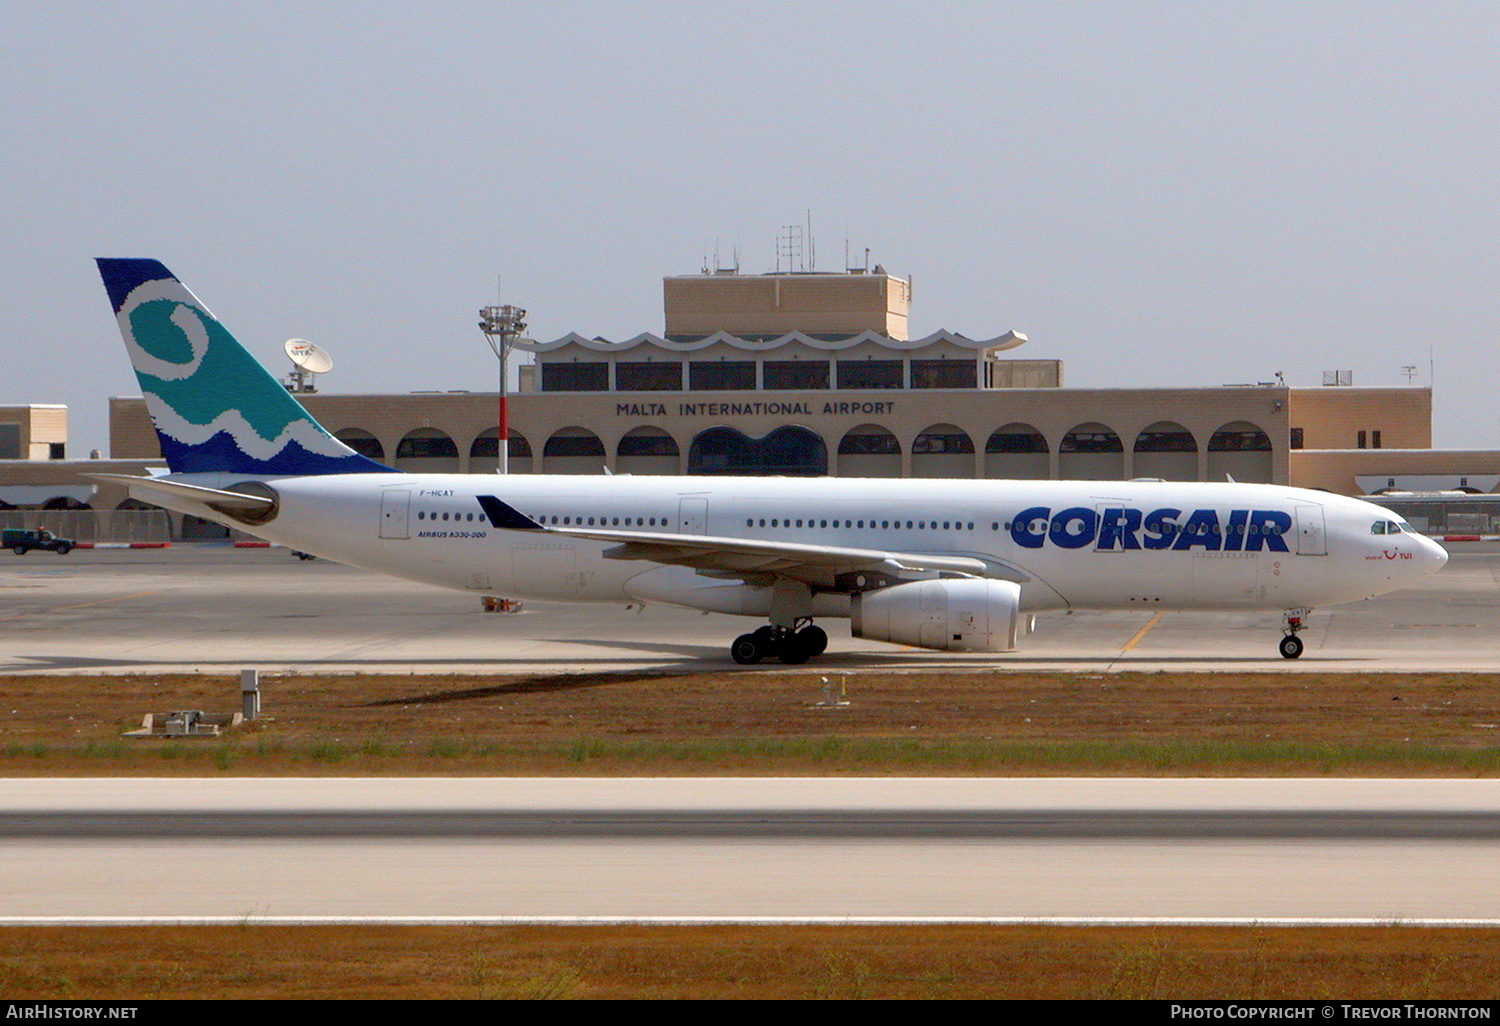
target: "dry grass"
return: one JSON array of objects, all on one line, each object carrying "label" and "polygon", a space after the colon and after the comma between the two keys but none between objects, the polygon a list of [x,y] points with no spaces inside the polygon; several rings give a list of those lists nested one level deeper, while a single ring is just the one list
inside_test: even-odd
[{"label": "dry grass", "polygon": [[1494,775],[1500,767],[1500,674],[1409,675],[893,673],[848,675],[850,707],[817,709],[818,673],[765,670],[716,674],[606,673],[528,677],[297,675],[262,679],[266,719],[224,740],[205,742],[120,740],[145,712],[184,708],[230,711],[239,703],[236,679],[211,676],[0,677],[0,773],[10,775],[109,774],[601,774],[654,775],[883,773],[948,774]]},{"label": "dry grass", "polygon": [[1111,928],[940,926],[834,927],[676,926],[624,927],[242,927],[16,928],[0,931],[0,990],[8,999],[297,998],[867,998],[1484,999],[1500,999],[1500,930],[1438,930],[1414,928]]}]

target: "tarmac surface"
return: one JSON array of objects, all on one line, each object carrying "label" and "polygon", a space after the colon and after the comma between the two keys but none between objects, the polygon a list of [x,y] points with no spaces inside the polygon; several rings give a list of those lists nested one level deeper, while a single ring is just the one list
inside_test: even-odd
[{"label": "tarmac surface", "polygon": [[[726,652],[730,641],[757,621],[661,606],[635,607],[527,602],[518,614],[484,613],[479,596],[400,581],[321,560],[303,562],[284,549],[245,549],[198,544],[159,550],[101,550],[0,556],[0,673],[224,672],[251,666],[267,672],[313,671],[531,673],[666,669],[737,670]],[[1454,543],[1448,566],[1420,588],[1313,612],[1302,635],[1307,651],[1298,661],[1279,658],[1280,616],[1274,613],[1043,612],[1016,652],[1002,655],[940,653],[850,638],[847,620],[820,621],[830,635],[829,651],[803,668],[907,671],[940,668],[1108,671],[1170,669],[1212,671],[1492,671],[1500,668],[1500,544],[1489,542]]]},{"label": "tarmac surface", "polygon": [[[503,920],[972,919],[1215,921],[1500,921],[1500,882],[1492,871],[1500,846],[1500,780],[834,779],[240,779],[0,780],[0,806],[9,811],[0,834],[0,923],[208,917]],[[338,828],[363,816],[357,831]]]}]

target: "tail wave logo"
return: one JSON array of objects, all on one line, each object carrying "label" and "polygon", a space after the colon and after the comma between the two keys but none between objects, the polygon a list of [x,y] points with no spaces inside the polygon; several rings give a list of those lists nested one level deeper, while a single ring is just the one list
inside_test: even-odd
[{"label": "tail wave logo", "polygon": [[169,277],[146,280],[135,286],[122,301],[116,316],[168,463],[176,470],[226,469],[225,460],[239,471],[272,473],[351,472],[389,469],[368,461],[327,433],[178,280]]},{"label": "tail wave logo", "polygon": [[[210,341],[204,318],[213,321],[212,315],[198,307],[192,296],[177,281],[161,279],[144,283],[132,291],[117,315],[132,363],[137,371],[165,381],[185,380],[197,373],[208,350]],[[187,345],[189,358],[183,363],[168,358],[180,345],[164,322],[174,326]]]}]

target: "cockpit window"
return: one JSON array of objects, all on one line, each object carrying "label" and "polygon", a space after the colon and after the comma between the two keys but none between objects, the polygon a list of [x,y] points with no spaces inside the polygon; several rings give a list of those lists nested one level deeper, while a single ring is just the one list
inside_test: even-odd
[{"label": "cockpit window", "polygon": [[1388,521],[1387,524],[1387,534],[1396,534],[1401,532],[1402,528],[1400,523]]},{"label": "cockpit window", "polygon": [[1387,533],[1387,522],[1383,521],[1377,521],[1372,524],[1371,533],[1377,535],[1383,535]]}]

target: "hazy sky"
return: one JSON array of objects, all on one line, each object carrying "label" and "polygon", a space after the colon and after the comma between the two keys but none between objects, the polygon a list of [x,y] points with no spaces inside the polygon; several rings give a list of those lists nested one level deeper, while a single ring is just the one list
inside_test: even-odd
[{"label": "hazy sky", "polygon": [[1317,386],[1325,369],[1352,369],[1356,385],[1403,385],[1402,365],[1436,366],[1436,444],[1500,447],[1496,249],[1500,153],[1500,6],[1492,3],[673,3],[79,3],[3,0],[0,40],[0,180],[7,272],[0,279],[0,403],[61,402],[71,406],[71,456],[106,446],[106,396],[138,393],[91,257],[152,256],[168,264],[277,375],[289,368],[279,344],[293,335],[322,343],[337,361],[327,392],[494,388],[494,359],[475,327],[477,307],[504,298],[531,310],[532,335],[625,337],[662,328],[660,277],[699,270],[705,251],[740,249],[744,271],[771,270],[778,227],[812,217],[820,269],[837,269],[846,244],[914,281],[913,334],[948,328],[979,338],[1019,329],[1033,341],[1016,356],[1064,359],[1070,386],[1164,386],[1269,380]]}]

